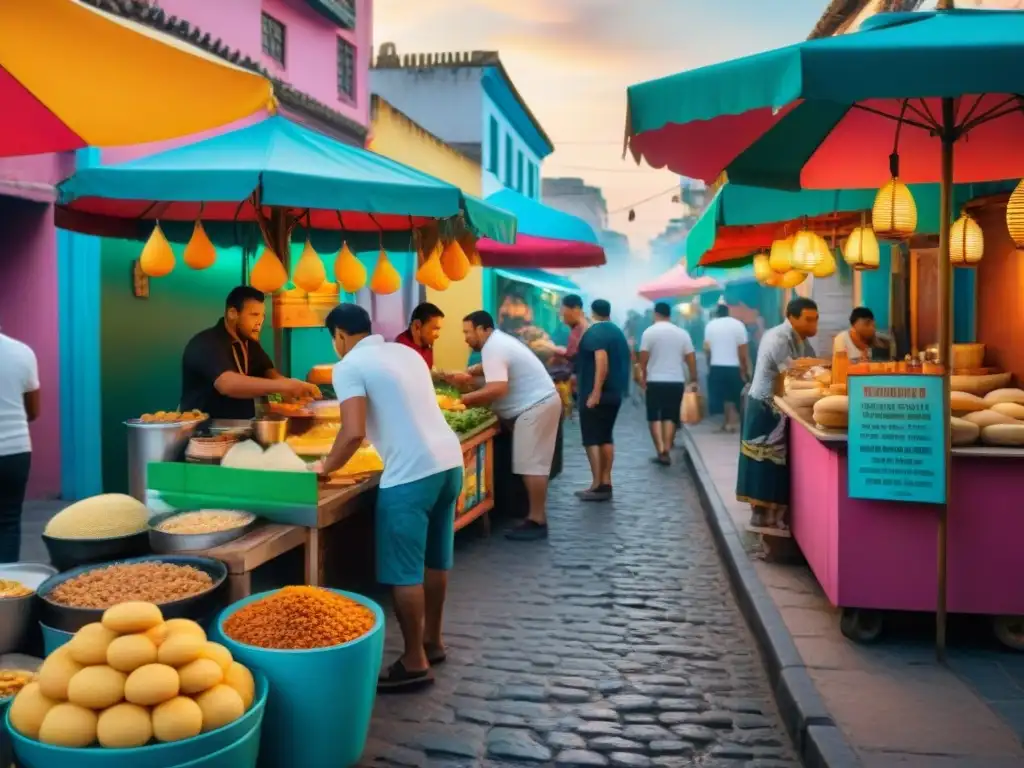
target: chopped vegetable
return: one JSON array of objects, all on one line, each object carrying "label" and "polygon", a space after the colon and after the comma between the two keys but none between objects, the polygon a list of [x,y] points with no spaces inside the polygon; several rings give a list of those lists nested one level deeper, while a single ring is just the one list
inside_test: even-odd
[{"label": "chopped vegetable", "polygon": [[476,407],[460,411],[442,411],[446,421],[453,431],[460,435],[473,431],[494,418],[493,412],[489,408]]}]

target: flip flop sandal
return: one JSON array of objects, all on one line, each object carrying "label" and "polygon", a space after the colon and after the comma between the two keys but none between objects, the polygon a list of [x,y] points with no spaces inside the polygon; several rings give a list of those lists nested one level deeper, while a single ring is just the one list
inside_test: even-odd
[{"label": "flip flop sandal", "polygon": [[378,679],[377,689],[379,693],[405,693],[420,690],[431,685],[435,682],[434,677],[430,669],[412,672],[406,669],[400,658],[390,666]]},{"label": "flip flop sandal", "polygon": [[425,651],[429,662],[431,666],[437,666],[446,662],[447,658],[447,654],[445,649],[432,649],[425,646]]}]

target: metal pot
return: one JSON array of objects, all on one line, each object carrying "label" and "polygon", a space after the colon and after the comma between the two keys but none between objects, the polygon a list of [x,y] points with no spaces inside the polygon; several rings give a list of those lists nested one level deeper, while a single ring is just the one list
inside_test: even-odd
[{"label": "metal pot", "polygon": [[170,423],[146,422],[134,419],[124,422],[128,430],[127,440],[128,452],[129,494],[144,503],[146,502],[147,479],[147,467],[150,462],[176,461],[182,459],[187,443],[199,425],[199,421]]},{"label": "metal pot", "polygon": [[287,417],[275,414],[268,414],[252,420],[253,437],[264,449],[271,445],[284,442],[287,436],[289,422]]},{"label": "metal pot", "polygon": [[[0,598],[0,655],[21,650],[21,646],[31,626],[33,615],[33,608],[36,603],[36,594],[34,593],[22,597]],[[35,563],[14,563],[0,565],[0,579],[15,580],[29,588],[35,590],[48,579],[58,574],[56,569],[46,565]]]}]

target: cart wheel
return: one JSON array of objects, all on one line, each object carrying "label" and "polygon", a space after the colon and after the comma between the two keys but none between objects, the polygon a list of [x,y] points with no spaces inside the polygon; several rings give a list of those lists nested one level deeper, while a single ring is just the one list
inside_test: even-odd
[{"label": "cart wheel", "polygon": [[997,616],[992,619],[993,630],[996,637],[1004,646],[1015,651],[1024,651],[1024,616]]},{"label": "cart wheel", "polygon": [[868,644],[876,642],[882,635],[884,624],[882,611],[861,609],[851,609],[843,608],[841,617],[840,628],[842,633],[846,638],[861,644]]}]

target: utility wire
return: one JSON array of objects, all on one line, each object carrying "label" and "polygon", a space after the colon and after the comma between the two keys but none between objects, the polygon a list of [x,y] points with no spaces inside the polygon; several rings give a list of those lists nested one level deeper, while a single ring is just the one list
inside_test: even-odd
[{"label": "utility wire", "polygon": [[609,215],[630,210],[643,204],[653,201],[673,192],[677,192],[681,189],[678,183],[660,192],[643,199],[608,212]]}]

